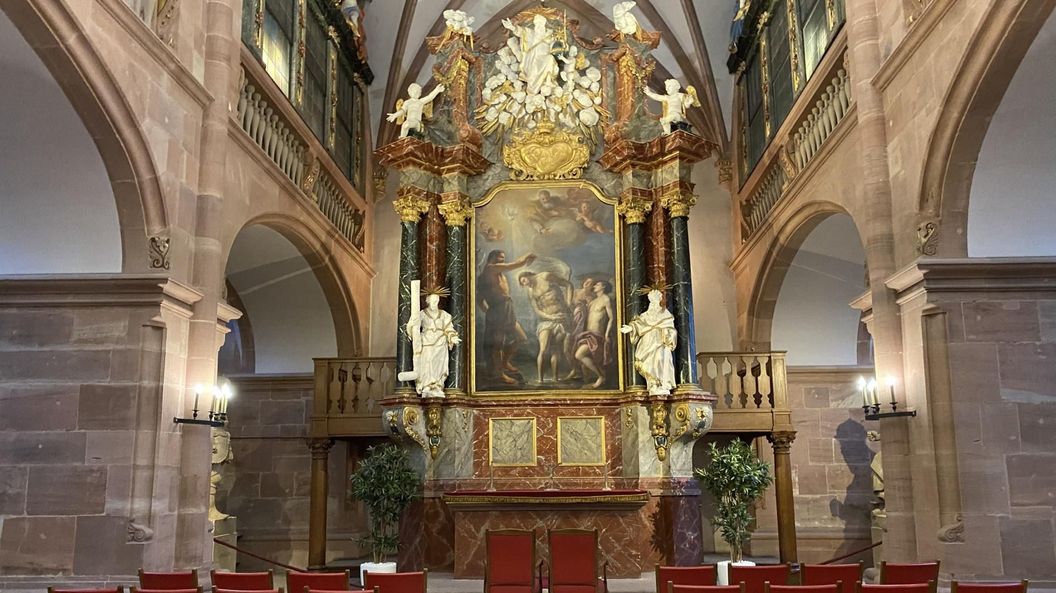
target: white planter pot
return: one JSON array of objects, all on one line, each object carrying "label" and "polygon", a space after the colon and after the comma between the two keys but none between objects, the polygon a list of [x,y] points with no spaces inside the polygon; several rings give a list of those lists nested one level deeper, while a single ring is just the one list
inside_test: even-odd
[{"label": "white planter pot", "polygon": [[382,573],[397,573],[397,566],[395,562],[384,562],[380,563],[366,562],[360,565],[360,584],[365,587],[365,575],[367,572]]},{"label": "white planter pot", "polygon": [[717,585],[729,585],[729,566],[732,564],[736,566],[755,566],[755,562],[744,560],[736,562],[726,561],[721,561],[716,564],[717,568]]}]

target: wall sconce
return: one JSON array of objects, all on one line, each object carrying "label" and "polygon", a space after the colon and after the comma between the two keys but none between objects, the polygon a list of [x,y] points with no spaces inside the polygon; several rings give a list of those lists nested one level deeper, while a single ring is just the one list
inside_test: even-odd
[{"label": "wall sconce", "polygon": [[875,378],[868,379],[859,376],[858,385],[859,390],[862,394],[863,402],[862,408],[867,421],[877,421],[882,418],[903,417],[916,417],[917,411],[910,409],[899,411],[895,393],[896,378],[889,376],[886,381],[889,390],[891,412],[882,412]]},{"label": "wall sconce", "polygon": [[233,389],[230,382],[225,382],[222,386],[212,385],[212,396],[211,405],[208,415],[208,419],[199,419],[199,401],[204,389],[202,385],[194,385],[194,402],[191,418],[184,418],[174,417],[174,424],[186,424],[203,425],[218,428],[222,427],[226,424],[228,404],[233,395]]}]

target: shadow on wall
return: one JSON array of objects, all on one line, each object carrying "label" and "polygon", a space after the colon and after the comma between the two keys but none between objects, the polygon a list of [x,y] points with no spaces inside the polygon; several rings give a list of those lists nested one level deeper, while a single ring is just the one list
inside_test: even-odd
[{"label": "shadow on wall", "polygon": [[[854,552],[856,547],[861,547],[853,540],[858,534],[869,531],[871,506],[872,478],[871,462],[875,454],[866,443],[867,431],[861,423],[848,419],[838,425],[835,436],[838,444],[841,456],[853,478],[846,488],[843,500],[833,498],[830,502],[830,510],[833,517],[840,519],[844,526],[845,540],[835,552],[834,557],[842,556]],[[857,558],[851,558],[846,561],[857,561]]]}]

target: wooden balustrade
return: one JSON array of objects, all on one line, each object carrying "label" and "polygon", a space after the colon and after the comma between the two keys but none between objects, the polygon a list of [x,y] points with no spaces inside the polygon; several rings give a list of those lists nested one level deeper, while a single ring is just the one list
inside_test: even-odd
[{"label": "wooden balustrade", "polygon": [[364,252],[366,235],[366,201],[353,190],[351,184],[340,172],[338,166],[296,113],[285,97],[273,97],[278,93],[254,58],[243,48],[244,59],[240,74],[239,93],[235,117],[239,126],[293,184],[318,207],[320,211],[359,252]]},{"label": "wooden balustrade", "polygon": [[704,352],[697,355],[701,388],[716,396],[714,432],[763,433],[791,429],[787,387],[785,352]]},{"label": "wooden balustrade", "polygon": [[[380,401],[394,394],[396,374],[395,358],[385,357],[362,357],[358,358],[315,358],[315,388],[312,420],[313,436],[357,436],[386,434],[382,426]],[[319,434],[318,429],[325,429]]]}]

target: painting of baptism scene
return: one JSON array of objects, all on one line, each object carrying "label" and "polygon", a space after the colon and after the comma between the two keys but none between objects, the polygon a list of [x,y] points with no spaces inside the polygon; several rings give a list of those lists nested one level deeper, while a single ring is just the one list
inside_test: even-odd
[{"label": "painting of baptism scene", "polygon": [[495,391],[614,390],[620,389],[617,247],[614,205],[584,182],[550,182],[533,184],[507,184],[497,188],[477,206],[475,215],[473,260],[475,269],[473,319],[476,334],[473,371],[477,392]]}]

